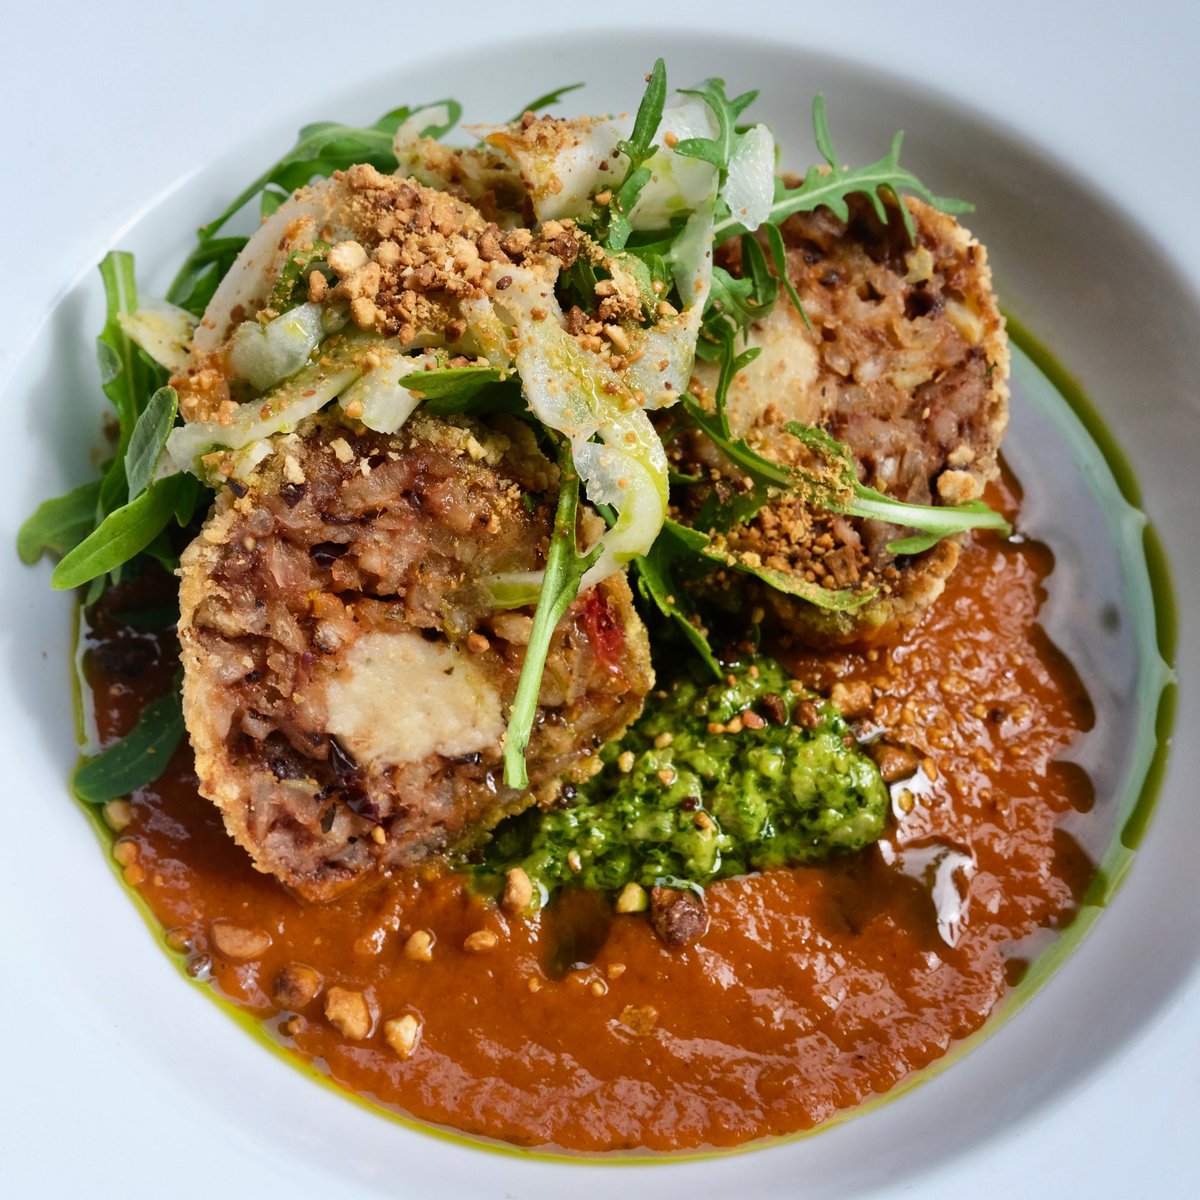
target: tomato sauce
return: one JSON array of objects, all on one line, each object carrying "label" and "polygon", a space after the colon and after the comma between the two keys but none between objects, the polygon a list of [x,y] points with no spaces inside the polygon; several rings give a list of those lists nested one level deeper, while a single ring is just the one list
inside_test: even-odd
[{"label": "tomato sauce", "polygon": [[[835,681],[867,680],[875,695],[868,722],[922,760],[917,777],[892,786],[892,819],[881,843],[850,859],[729,880],[709,887],[710,929],[700,941],[678,950],[660,943],[643,915],[615,916],[608,901],[577,892],[528,923],[471,894],[461,877],[434,869],[393,877],[320,906],[306,905],[253,866],[226,834],[216,808],[199,796],[186,745],[161,781],[136,793],[114,851],[193,975],[260,1021],[289,1051],[373,1102],[434,1124],[513,1143],[586,1152],[724,1147],[806,1129],[888,1090],[981,1027],[1047,940],[1072,920],[1095,866],[1066,825],[1097,823],[1090,780],[1063,756],[1092,723],[1092,709],[1078,676],[1037,624],[1053,556],[1038,543],[1008,544],[988,536],[969,539],[944,595],[920,626],[893,647],[792,654],[786,663],[802,680],[824,691]],[[125,628],[113,616],[131,596],[117,591],[95,616],[84,661],[102,739],[118,737],[177,670],[173,636]],[[345,1037],[325,1014],[331,987],[362,995],[369,1018],[364,1037]],[[292,963],[310,967],[320,985],[310,1001],[288,1009],[276,998],[280,973]],[[221,953],[213,933],[223,922],[251,932],[249,955]],[[418,1038],[407,1058],[388,1041],[385,1023],[412,1014]],[[1008,476],[990,494],[992,505],[1012,513],[1020,496]],[[405,950],[420,930],[433,942],[426,962]]]}]

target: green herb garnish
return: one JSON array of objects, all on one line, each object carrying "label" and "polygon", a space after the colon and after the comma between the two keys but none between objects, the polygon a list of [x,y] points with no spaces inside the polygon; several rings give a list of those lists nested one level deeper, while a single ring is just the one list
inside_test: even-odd
[{"label": "green herb garnish", "polygon": [[815,453],[824,470],[794,469],[799,485],[813,502],[829,511],[887,522],[921,531],[921,535],[894,541],[887,545],[888,552],[899,555],[921,553],[945,537],[973,529],[991,530],[1005,536],[1012,532],[1011,524],[982,501],[975,501],[953,506],[928,506],[899,501],[861,483],[858,479],[850,449],[822,430],[796,422],[788,422],[784,428]]},{"label": "green herb garnish", "polygon": [[101,480],[95,479],[80,485],[63,495],[44,501],[20,527],[17,543],[19,558],[26,564],[33,564],[45,553],[62,556],[79,544],[95,527]]},{"label": "green herb garnish", "polygon": [[[669,151],[710,164],[717,174],[714,194],[663,219],[663,228],[633,229],[629,218],[651,178],[651,159],[666,152],[655,141],[667,103],[667,71],[659,58],[650,73],[631,131],[616,145],[628,164],[609,202],[578,222],[594,241],[595,259],[583,254],[558,282],[559,299],[590,309],[598,281],[611,275],[635,283],[644,322],[654,326],[661,301],[688,310],[697,354],[719,366],[714,413],[685,394],[681,411],[752,481],[751,489],[704,501],[694,530],[667,520],[653,544],[632,559],[640,595],[677,626],[711,671],[720,671],[699,615],[684,594],[690,580],[720,565],[751,571],[723,550],[721,534],[752,518],[771,498],[800,489],[809,502],[831,510],[905,525],[920,532],[891,544],[894,553],[915,553],[964,528],[1008,529],[1007,523],[978,503],[954,508],[904,505],[858,483],[848,450],[817,430],[791,428],[817,456],[818,466],[795,471],[767,460],[731,432],[724,405],[732,379],[758,354],[742,341],[749,327],[769,313],[783,290],[803,317],[802,303],[786,272],[786,249],[779,226],[789,215],[824,205],[846,220],[850,195],[862,194],[885,223],[896,207],[911,239],[914,226],[904,203],[888,203],[908,191],[948,213],[968,211],[969,204],[936,196],[899,163],[900,134],[884,158],[864,168],[845,168],[837,158],[819,95],[813,105],[814,136],[825,166],[813,166],[795,189],[776,181],[774,201],[759,232],[745,230],[721,194],[727,180],[759,179],[747,166],[763,166],[760,206],[769,194],[770,135],[764,128],[740,123],[756,92],[727,96],[724,81],[713,77],[682,93],[708,105],[717,126],[712,136],[684,138]],[[178,400],[162,372],[125,334],[120,319],[137,311],[132,256],[114,251],[101,264],[107,299],[106,323],[99,340],[102,384],[117,414],[117,445],[101,479],[41,505],[20,530],[18,549],[27,562],[46,551],[62,556],[52,580],[61,589],[90,583],[89,603],[141,554],[174,565],[169,526],[189,522],[205,490],[190,474],[155,479],[164,445],[178,417]],[[197,231],[197,242],[168,291],[168,300],[199,316],[247,241],[221,232],[256,197],[260,214],[270,214],[297,188],[362,162],[388,173],[397,168],[392,139],[405,120],[429,114],[421,137],[442,138],[459,122],[462,107],[450,99],[418,108],[398,107],[364,128],[324,121],[303,127],[294,146]],[[568,446],[550,434],[559,449],[562,483],[548,558],[505,745],[505,780],[513,787],[527,786],[524,757],[535,715],[542,670],[555,629],[600,550],[581,556],[575,543],[580,484]],[[512,413],[532,420],[512,367],[476,366],[415,373],[403,381],[434,415]],[[283,313],[293,305],[307,271],[319,268],[328,247],[320,241],[292,254],[268,299],[268,306]],[[759,579],[824,607],[851,607],[866,601],[754,567]],[[706,263],[701,242],[712,227],[712,245],[740,236],[740,274]],[[535,98],[521,113],[555,104],[580,85],[573,84]]]},{"label": "green herb garnish", "polygon": [[71,786],[74,793],[84,803],[99,804],[126,795],[160,777],[183,735],[184,725],[181,701],[181,678],[177,676],[170,692],[146,705],[128,734],[96,755],[84,759],[71,775]]},{"label": "green herb garnish", "polygon": [[688,597],[689,578],[696,573],[698,557],[703,557],[708,541],[707,535],[668,519],[648,553],[633,560],[638,590],[644,599],[652,603],[662,615],[672,621],[697,653],[714,677],[720,678],[723,673],[710,644],[698,613]]},{"label": "green herb garnish", "polygon": [[584,83],[581,82],[563,86],[543,94],[523,107],[507,122],[511,124],[519,122],[526,112],[536,112],[560,103],[563,97],[584,87]]},{"label": "green herb garnish", "polygon": [[178,396],[172,387],[162,387],[153,394],[134,426],[126,452],[124,465],[129,499],[134,500],[144,492],[151,482],[161,453],[178,412]]},{"label": "green herb garnish", "polygon": [[504,745],[504,781],[508,787],[523,788],[529,786],[525,757],[536,713],[542,675],[553,636],[559,622],[577,595],[582,577],[601,553],[599,544],[582,556],[577,549],[577,514],[579,494],[579,478],[574,469],[569,443],[562,441],[559,448],[560,490],[543,579],[540,587],[533,624],[508,722]]},{"label": "green herb garnish", "polygon": [[681,140],[674,148],[676,154],[706,161],[718,169],[721,183],[725,178],[741,133],[736,121],[759,94],[757,90],[745,92],[731,100],[726,96],[724,80],[712,77],[691,89],[680,89],[682,94],[695,96],[705,101],[717,120],[718,132],[716,138],[692,138]]},{"label": "green herb garnish", "polygon": [[647,87],[637,112],[630,137],[618,142],[617,147],[629,160],[628,169],[609,206],[609,221],[606,243],[614,251],[622,250],[628,242],[632,231],[628,218],[642,190],[651,178],[651,170],[643,164],[657,151],[657,145],[652,140],[662,119],[666,96],[666,77],[664,60],[658,58],[647,80]]},{"label": "green herb garnish", "polygon": [[[846,168],[838,159],[828,127],[823,96],[818,94],[813,101],[814,138],[826,166],[811,165],[802,183],[797,188],[789,188],[781,181],[777,181],[776,196],[765,225],[778,226],[792,214],[828,206],[841,221],[849,218],[848,197],[857,194],[867,197],[880,220],[886,224],[889,219],[883,196],[900,197],[903,192],[913,192],[932,207],[951,215],[973,211],[973,205],[966,201],[936,195],[910,171],[900,165],[899,159],[903,138],[903,131],[895,133],[889,153],[876,162],[860,168]],[[746,231],[730,213],[716,223],[713,242],[719,244]],[[915,236],[914,224],[906,206],[901,202],[896,206],[911,241]]]}]

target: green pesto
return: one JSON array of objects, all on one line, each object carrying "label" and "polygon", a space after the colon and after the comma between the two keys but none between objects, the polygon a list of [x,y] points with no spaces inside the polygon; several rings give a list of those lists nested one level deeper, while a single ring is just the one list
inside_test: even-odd
[{"label": "green pesto", "polygon": [[[699,684],[687,678],[649,699],[645,713],[622,738],[609,743],[600,754],[604,769],[578,789],[562,808],[525,812],[498,825],[474,870],[485,889],[496,890],[509,869],[523,867],[534,885],[536,907],[566,884],[614,892],[626,884],[692,886],[758,869],[809,862],[862,848],[882,836],[889,795],[874,763],[860,749],[836,708],[792,691],[786,674],[775,662],[762,658],[736,666],[722,683]],[[710,724],[724,726],[742,717],[740,731],[709,733]],[[744,725],[746,713],[764,717],[760,729]]]}]

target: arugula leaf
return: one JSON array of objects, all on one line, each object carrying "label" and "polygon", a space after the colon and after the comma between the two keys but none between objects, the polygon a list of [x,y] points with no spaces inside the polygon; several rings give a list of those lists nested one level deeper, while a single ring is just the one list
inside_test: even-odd
[{"label": "arugula leaf", "polygon": [[404,380],[412,391],[424,397],[423,411],[436,416],[447,416],[467,413],[480,416],[503,412],[519,416],[528,413],[528,406],[522,393],[519,378],[514,372],[488,367],[449,368],[415,373]]},{"label": "arugula leaf", "polygon": [[[776,196],[766,221],[767,225],[778,225],[794,213],[828,206],[842,221],[849,216],[847,197],[857,193],[866,195],[880,220],[887,223],[888,215],[881,192],[885,191],[898,198],[902,191],[912,192],[936,209],[949,214],[973,211],[973,206],[965,201],[936,195],[912,173],[900,165],[899,158],[903,137],[902,131],[895,134],[889,153],[877,162],[855,169],[845,168],[838,160],[827,125],[823,95],[817,94],[813,104],[814,135],[819,150],[825,160],[825,167],[811,165],[800,187],[790,189],[779,180],[776,186]],[[745,231],[731,214],[718,221],[714,229],[715,246]],[[906,205],[900,202],[897,207],[911,242],[915,236],[914,223]]]},{"label": "arugula leaf", "polygon": [[648,167],[640,166],[630,172],[618,191],[608,210],[609,218],[607,245],[612,251],[620,251],[625,247],[632,232],[632,228],[627,215],[634,207],[641,192],[650,180],[652,173]]},{"label": "arugula leaf", "polygon": [[688,603],[680,572],[694,566],[697,554],[702,552],[708,541],[706,536],[668,518],[649,552],[633,560],[638,590],[644,598],[654,604],[663,615],[673,621],[700,656],[715,678],[721,678],[723,673],[693,606]]},{"label": "arugula leaf", "polygon": [[634,125],[629,138],[618,141],[617,148],[629,159],[629,165],[625,176],[608,208],[609,222],[606,244],[611,249],[617,251],[624,249],[632,232],[628,218],[641,192],[651,177],[651,171],[643,165],[658,148],[652,140],[662,120],[666,96],[666,76],[664,59],[658,58],[648,78],[646,89],[635,117]]},{"label": "arugula leaf", "polygon": [[705,80],[694,89],[681,89],[682,94],[695,96],[705,101],[714,114],[718,123],[718,132],[716,138],[689,138],[678,142],[674,148],[676,154],[707,161],[719,170],[723,182],[738,139],[737,119],[759,94],[757,90],[748,91],[730,100],[726,95],[724,80],[713,77]]},{"label": "arugula leaf", "polygon": [[124,461],[129,500],[134,500],[145,491],[153,476],[168,435],[174,424],[178,409],[178,397],[174,389],[168,386],[156,390],[139,418],[132,432]]},{"label": "arugula leaf", "polygon": [[768,248],[778,281],[782,283],[787,292],[793,306],[800,316],[809,332],[815,333],[813,325],[789,276],[788,270],[786,246],[778,226],[770,224],[764,226]]},{"label": "arugula leaf", "polygon": [[172,575],[179,569],[180,561],[179,557],[174,550],[164,528],[157,534],[151,542],[141,553],[144,557],[151,559],[159,565],[166,574]]},{"label": "arugula leaf", "polygon": [[71,775],[71,788],[78,799],[88,804],[100,804],[128,794],[162,776],[183,734],[184,726],[181,699],[181,676],[176,676],[171,691],[145,706],[132,730],[123,738],[93,757],[85,758]]},{"label": "arugula leaf", "polygon": [[[318,176],[327,177],[335,170],[347,168],[358,163],[368,163],[384,171],[395,170],[396,162],[392,149],[392,140],[399,126],[417,110],[402,107],[385,114],[369,127],[359,128],[332,122],[318,122],[307,125],[300,130],[296,145],[240,192],[221,214],[209,221],[198,230],[198,237],[203,241],[210,240],[232,217],[265,188],[273,185],[286,195],[310,182]],[[461,116],[461,107],[455,100],[447,99],[421,108],[446,106],[449,114],[447,122],[424,130],[426,135],[440,137],[454,127]]]},{"label": "arugula leaf", "polygon": [[743,234],[741,241],[741,266],[742,278],[751,282],[751,291],[747,306],[755,314],[753,319],[761,319],[770,313],[775,304],[780,280],[769,268],[761,244],[752,234]]},{"label": "arugula leaf", "polygon": [[96,518],[97,522],[123,504],[127,498],[128,490],[123,456],[113,456],[105,469],[102,478]]},{"label": "arugula leaf", "polygon": [[[665,540],[662,534],[652,549],[652,554],[659,549],[659,542],[666,542],[663,554],[651,567],[660,567],[664,556],[669,568],[674,566],[674,561],[687,555],[700,558],[714,565],[722,566],[755,576],[776,590],[802,599],[820,608],[832,611],[851,611],[864,605],[876,594],[874,589],[861,594],[848,589],[828,589],[801,576],[745,562],[727,550],[698,528],[689,528],[669,519],[664,525]],[[688,614],[676,611],[677,589],[673,587],[666,597],[670,607],[659,604],[660,610],[679,621],[684,632],[720,677],[721,671],[711,653],[707,641],[691,622]],[[668,571],[662,581],[671,579]],[[651,593],[651,597],[658,603],[658,597]]]},{"label": "arugula leaf", "polygon": [[780,489],[764,483],[760,480],[751,480],[751,486],[745,490],[738,490],[726,495],[723,489],[711,488],[696,514],[693,522],[697,528],[716,532],[725,533],[736,526],[751,521],[761,509],[780,493]]},{"label": "arugula leaf", "polygon": [[[713,265],[711,285],[703,320],[702,329],[706,339],[717,347],[711,356],[728,366],[735,355],[734,341],[737,334],[746,332],[751,324],[768,316],[776,303],[780,279],[769,269],[761,244],[752,234],[742,234],[742,273],[736,277],[719,265]],[[753,356],[747,352],[740,356],[734,373],[747,363]]]},{"label": "arugula leaf", "polygon": [[568,270],[559,276],[559,284],[562,290],[565,310],[572,303],[578,304],[586,308],[590,307],[594,302],[595,287],[599,279],[595,268],[586,255],[580,255]]},{"label": "arugula leaf", "polygon": [[131,502],[110,513],[91,534],[75,547],[58,563],[51,580],[54,589],[68,590],[107,574],[128,561],[148,546],[173,517],[181,494],[188,486],[185,477],[176,475],[155,482]]},{"label": "arugula leaf", "polygon": [[191,521],[198,505],[205,499],[211,500],[211,489],[198,478],[186,472],[179,477],[183,481],[177,488],[174,512],[176,523],[181,528],[186,527]]},{"label": "arugula leaf", "polygon": [[119,421],[118,455],[123,456],[142,407],[142,399],[148,390],[149,380],[148,369],[135,344],[125,333],[119,321],[121,315],[131,316],[138,308],[133,255],[123,251],[110,251],[99,265],[106,296],[106,323],[97,340],[97,346],[103,390],[115,409]]},{"label": "arugula leaf", "polygon": [[[859,482],[850,449],[822,430],[790,421],[784,428],[817,454],[825,470],[783,467],[762,457],[743,440],[730,436],[721,401],[716,415],[705,411],[689,393],[681,398],[690,419],[751,479],[751,488],[728,499],[711,494],[696,514],[696,527],[681,539],[678,526],[670,531],[689,552],[711,562],[754,576],[774,589],[830,611],[852,611],[872,600],[877,589],[861,592],[848,589],[830,589],[797,575],[743,560],[723,547],[721,534],[750,519],[779,492],[801,489],[808,502],[832,512],[893,523],[922,531],[919,535],[892,541],[887,548],[894,554],[919,554],[946,536],[976,527],[1010,533],[1010,524],[980,500],[957,506],[923,506],[897,501]],[[660,602],[659,608],[669,615],[676,616]],[[658,602],[652,590],[642,592]],[[712,530],[715,539],[701,530]]]},{"label": "arugula leaf", "polygon": [[499,368],[487,367],[462,367],[417,371],[403,378],[403,383],[406,388],[421,395],[427,400],[438,400],[468,398],[485,386],[501,381],[503,373]]},{"label": "arugula leaf", "polygon": [[559,104],[564,96],[586,86],[583,82],[563,86],[542,95],[522,108],[522,109],[506,123],[511,124],[519,123],[525,112],[537,112],[542,109]]},{"label": "arugula leaf", "polygon": [[706,411],[690,393],[685,393],[680,399],[691,420],[735,463],[754,481],[770,487],[788,489],[795,486],[796,480],[789,469],[772,462],[757,453],[743,439],[731,437],[723,411],[724,405],[719,402],[720,416],[716,416]]},{"label": "arugula leaf", "polygon": [[833,512],[886,522],[919,530],[924,535],[895,540],[886,548],[893,554],[915,554],[929,548],[944,537],[971,529],[989,529],[1006,536],[1012,532],[1011,524],[981,500],[958,505],[918,505],[894,499],[859,482],[850,449],[823,430],[793,421],[785,424],[786,431],[796,437],[826,464],[829,471],[822,473],[796,468],[796,475],[815,502]]},{"label": "arugula leaf", "polygon": [[647,79],[647,86],[637,112],[632,130],[629,138],[620,140],[616,147],[629,158],[632,167],[638,167],[651,156],[656,148],[652,140],[662,120],[666,96],[666,76],[664,60],[660,57],[656,61]]},{"label": "arugula leaf", "polygon": [[18,533],[17,548],[22,563],[33,564],[44,552],[63,556],[81,542],[94,528],[101,481],[97,479],[82,484],[63,495],[44,501],[22,525]]},{"label": "arugula leaf", "polygon": [[164,629],[176,625],[180,618],[179,604],[175,602],[138,609],[128,609],[113,613],[114,618],[123,625],[137,629]]},{"label": "arugula leaf", "polygon": [[564,440],[559,446],[560,490],[545,569],[530,636],[510,714],[504,746],[504,782],[508,787],[523,788],[529,786],[525,758],[535,716],[542,677],[552,638],[560,620],[576,596],[583,576],[602,551],[599,543],[582,557],[577,550],[577,513],[579,494],[579,478],[572,460],[569,443]]},{"label": "arugula leaf", "polygon": [[260,193],[259,204],[260,216],[263,220],[273,214],[288,198],[288,194],[280,189],[268,186]]},{"label": "arugula leaf", "polygon": [[[643,252],[639,250],[637,254],[627,251],[616,251],[609,257],[614,274],[624,272],[632,276],[638,292],[639,304],[643,312],[649,315],[653,313],[659,301],[659,294],[654,287],[656,274],[652,256],[648,256],[651,262],[640,256]],[[667,274],[665,264],[661,264],[661,277]]]},{"label": "arugula leaf", "polygon": [[724,337],[717,327],[728,324],[731,328],[731,333],[745,330],[750,324],[765,314],[756,303],[754,297],[754,283],[752,279],[733,276],[721,266],[714,266],[705,316],[704,330],[711,337],[719,341]]},{"label": "arugula leaf", "polygon": [[246,237],[213,237],[199,242],[188,255],[164,297],[197,317],[202,316],[220,282],[248,241]]},{"label": "arugula leaf", "polygon": [[293,294],[297,286],[315,262],[323,261],[331,248],[328,243],[315,238],[312,243],[290,253],[286,262],[281,270],[265,306],[277,312],[282,313],[293,306]]},{"label": "arugula leaf", "polygon": [[868,603],[876,594],[877,588],[858,593],[848,589],[828,589],[817,583],[811,583],[802,576],[747,563],[730,554],[723,553],[710,547],[704,552],[706,557],[741,572],[755,576],[775,590],[796,597],[827,611],[852,611]]}]

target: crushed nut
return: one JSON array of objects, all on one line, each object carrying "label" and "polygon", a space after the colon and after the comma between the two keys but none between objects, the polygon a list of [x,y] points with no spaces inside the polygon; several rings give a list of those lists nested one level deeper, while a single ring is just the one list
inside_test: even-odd
[{"label": "crushed nut", "polygon": [[650,919],[655,930],[666,944],[673,947],[682,947],[700,938],[708,930],[708,913],[703,901],[692,892],[674,888],[654,887],[650,893]]},{"label": "crushed nut", "polygon": [[368,263],[368,256],[366,250],[356,241],[349,240],[338,243],[331,248],[327,258],[330,268],[343,280]]},{"label": "crushed nut", "polygon": [[120,865],[127,867],[138,862],[139,852],[137,844],[129,839],[122,839],[114,845],[112,853],[113,857]]},{"label": "crushed nut", "polygon": [[414,1013],[407,1013],[401,1016],[385,1020],[383,1027],[385,1039],[398,1056],[404,1059],[410,1058],[417,1048],[422,1030],[422,1020]]},{"label": "crushed nut", "polygon": [[498,938],[496,933],[488,929],[483,929],[472,932],[464,941],[463,948],[466,952],[478,954],[491,952],[498,943]]},{"label": "crushed nut", "polygon": [[652,1031],[657,1021],[658,1011],[651,1005],[639,1006],[627,1005],[620,1014],[619,1021],[637,1036],[646,1036]]},{"label": "crushed nut", "polygon": [[271,945],[271,937],[265,930],[241,926],[224,919],[218,919],[211,924],[211,938],[214,948],[225,958],[242,961],[260,957]]},{"label": "crushed nut", "polygon": [[361,328],[370,329],[375,325],[378,317],[378,311],[374,300],[364,296],[353,299],[350,306],[351,316],[355,324]]},{"label": "crushed nut", "polygon": [[327,993],[325,1004],[325,1015],[329,1022],[345,1037],[351,1040],[362,1040],[368,1037],[371,1031],[372,1019],[368,1002],[366,996],[360,991],[334,986]]},{"label": "crushed nut", "polygon": [[310,303],[322,303],[327,297],[329,290],[328,282],[324,274],[318,270],[314,270],[309,273],[308,279],[307,298]]},{"label": "crushed nut", "polygon": [[910,751],[880,739],[867,747],[868,752],[875,762],[885,783],[891,784],[910,777],[916,773],[919,765],[918,757]]},{"label": "crushed nut", "polygon": [[130,802],[125,799],[114,799],[104,805],[102,810],[105,821],[114,832],[121,832],[130,825],[132,818],[132,808]]},{"label": "crushed nut", "polygon": [[830,700],[846,718],[864,717],[870,710],[872,701],[872,690],[870,684],[864,680],[855,680],[848,683],[839,681],[833,684],[830,693]]},{"label": "crushed nut", "polygon": [[645,911],[649,905],[648,897],[644,888],[636,882],[629,882],[624,885],[616,900],[615,905],[617,913],[636,913]]},{"label": "crushed nut", "polygon": [[615,348],[623,354],[627,354],[631,348],[628,336],[623,327],[613,324],[608,324],[603,327],[605,335]]},{"label": "crushed nut", "polygon": [[505,886],[501,903],[504,910],[514,916],[524,915],[528,910],[533,898],[534,891],[532,883],[527,873],[521,867],[515,867],[507,872]]},{"label": "crushed nut", "polygon": [[431,931],[424,929],[418,929],[411,934],[404,945],[403,952],[406,958],[419,962],[430,962],[435,939]]},{"label": "crushed nut", "polygon": [[284,1009],[299,1010],[310,1004],[319,991],[321,984],[321,975],[313,968],[301,963],[290,963],[282,969],[276,979],[274,987],[274,996],[278,1004]]}]

